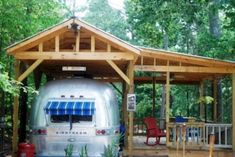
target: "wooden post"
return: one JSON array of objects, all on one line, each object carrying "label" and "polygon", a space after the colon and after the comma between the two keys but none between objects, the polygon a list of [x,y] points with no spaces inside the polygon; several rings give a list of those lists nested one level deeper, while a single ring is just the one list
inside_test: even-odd
[{"label": "wooden post", "polygon": [[166,114],[165,112],[166,116],[166,125],[167,123],[166,132],[166,144],[169,145],[169,135],[170,137],[168,125],[169,121],[170,107],[170,74],[169,70],[166,74]]},{"label": "wooden post", "polygon": [[95,52],[95,37],[93,36],[91,36],[91,52]]},{"label": "wooden post", "polygon": [[232,130],[232,148],[234,155],[235,153],[235,73],[233,73],[232,76],[232,127],[233,125]]},{"label": "wooden post", "polygon": [[[204,96],[204,84],[202,80],[200,83],[199,92],[199,96],[200,98]],[[201,101],[200,106],[200,118],[203,119],[205,113],[204,112],[204,105]]]},{"label": "wooden post", "polygon": [[40,43],[38,46],[38,48],[39,52],[43,52],[43,43]]},{"label": "wooden post", "polygon": [[214,149],[214,145],[215,139],[214,131],[211,135],[210,133],[209,140],[209,157],[214,157],[213,153]]},{"label": "wooden post", "polygon": [[179,142],[180,136],[179,138],[180,134],[180,129],[179,125],[176,125],[176,157],[179,157],[178,153],[179,155]]},{"label": "wooden post", "polygon": [[[123,116],[124,120],[126,129],[125,135],[125,138],[127,137],[128,137],[129,131],[128,129],[127,129],[129,125],[128,122],[128,118],[127,105],[127,101],[128,87],[127,83],[124,81],[123,83],[125,88],[123,89],[125,90],[124,93],[123,108],[123,112],[125,112],[123,114],[124,118]],[[128,146],[128,138],[127,140],[125,139],[125,140],[124,143],[125,141],[125,146]]]},{"label": "wooden post", "polygon": [[[132,157],[133,155],[133,124],[134,114],[135,113],[131,112],[129,114],[129,131],[128,146],[128,150],[129,148],[128,153],[129,157]],[[129,89],[128,93],[134,93],[134,61],[130,61],[128,69],[128,75],[130,82]]]},{"label": "wooden post", "polygon": [[182,150],[183,154],[182,156],[185,157],[185,152],[186,138],[186,124],[183,124],[182,129],[182,136],[183,140],[182,138],[183,146]]},{"label": "wooden post", "polygon": [[153,92],[152,95],[153,93],[152,98],[153,102],[152,109],[152,117],[155,117],[156,108],[155,110],[156,102],[155,101],[156,93],[155,89],[156,77],[153,77],[153,81],[152,79],[153,83],[152,81],[153,88]]},{"label": "wooden post", "polygon": [[218,87],[217,89],[218,80],[214,79],[216,80],[213,80],[213,96],[214,100],[213,103],[213,118],[214,122],[215,122],[219,121],[217,119],[217,114],[218,116],[217,111],[217,99]]},{"label": "wooden post", "polygon": [[55,52],[59,52],[60,50],[59,46],[60,48],[60,40],[59,42],[60,39],[58,34],[55,38]]},{"label": "wooden post", "polygon": [[[19,96],[14,96],[13,112],[13,130],[12,145],[12,157],[16,157],[18,140],[18,116],[19,112],[18,114],[19,106]],[[20,71],[20,61],[16,60],[15,61],[15,78],[17,79],[19,75]]]},{"label": "wooden post", "polygon": [[107,52],[111,52],[111,45],[109,44],[107,44]]},{"label": "wooden post", "polygon": [[76,43],[75,48],[75,52],[79,52],[80,48],[80,31],[78,31],[76,37]]}]

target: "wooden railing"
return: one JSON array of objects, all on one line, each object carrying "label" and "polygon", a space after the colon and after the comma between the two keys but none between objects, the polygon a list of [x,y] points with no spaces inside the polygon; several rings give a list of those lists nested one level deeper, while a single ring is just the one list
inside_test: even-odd
[{"label": "wooden railing", "polygon": [[[167,126],[169,131],[169,137],[167,137],[167,146],[171,146],[176,147],[178,144],[180,148],[183,144],[187,147],[202,147],[204,144],[204,139],[203,141],[204,133],[204,123],[196,122],[189,122],[185,123],[169,123]],[[184,131],[184,126],[185,128],[185,134]],[[185,124],[185,127],[184,125]]]},{"label": "wooden railing", "polygon": [[[185,144],[186,148],[194,148],[209,147],[209,137],[212,132],[214,133],[215,137],[215,142],[214,146],[217,148],[232,148],[232,124],[214,124],[199,122],[186,122]],[[167,125],[169,132],[166,142],[167,146],[173,147],[177,147],[177,143],[181,148],[184,141],[183,130],[183,123],[179,123],[171,122]],[[134,119],[134,128],[133,128],[135,137],[141,135],[145,136],[146,134],[146,127],[143,121],[143,119]],[[162,125],[160,124],[161,120],[157,119],[158,123],[158,127]]]},{"label": "wooden railing", "polygon": [[134,133],[133,131],[134,135],[146,135],[146,127],[143,121],[143,119],[134,119],[134,129],[133,127]]},{"label": "wooden railing", "polygon": [[204,144],[207,146],[209,146],[209,136],[212,132],[215,136],[215,142],[214,146],[217,148],[232,148],[232,124],[207,124],[209,123],[205,124],[205,128],[204,130],[205,134],[204,138],[205,140]]}]

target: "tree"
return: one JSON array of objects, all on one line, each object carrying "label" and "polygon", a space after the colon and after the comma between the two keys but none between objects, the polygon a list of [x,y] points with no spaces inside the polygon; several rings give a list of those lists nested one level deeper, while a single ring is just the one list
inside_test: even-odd
[{"label": "tree", "polygon": [[[62,20],[64,15],[63,12],[64,6],[56,0],[49,0],[51,1],[43,0],[38,1],[36,0],[1,0],[0,3],[0,60],[0,96],[1,100],[0,105],[1,106],[0,113],[0,117],[4,117],[7,125],[7,136],[11,137],[12,117],[12,105],[13,95],[18,95],[21,88],[24,92],[28,91],[34,87],[31,83],[26,87],[14,80],[14,69],[13,65],[14,59],[10,56],[6,55],[5,48],[11,44],[18,41],[30,36],[31,35],[52,25],[57,23]],[[33,92],[29,92],[29,93],[31,97],[27,100],[31,103],[33,94],[30,94]],[[31,78],[27,81],[32,82]],[[4,141],[2,138],[0,141]],[[3,130],[3,134],[6,135],[4,132]],[[30,105],[30,103],[27,104]]]},{"label": "tree", "polygon": [[[204,0],[200,1],[190,1],[176,0],[178,1],[161,0],[157,1],[151,0],[147,2],[142,0],[126,0],[125,4],[126,8],[127,19],[130,26],[133,39],[140,45],[150,46],[151,47],[168,49],[185,53],[192,54],[221,59],[235,60],[234,37],[235,29],[234,21],[235,17],[234,8],[235,4],[232,0],[226,1],[211,0],[207,1]],[[186,96],[179,91],[186,91],[192,87],[186,86],[181,87],[177,86],[172,89],[174,99],[172,109],[173,107],[173,114],[177,114],[178,110],[188,110],[182,105],[181,100]],[[193,95],[198,95],[195,89]],[[180,95],[174,98],[174,94]],[[196,111],[196,108],[190,108],[195,111]],[[226,95],[232,95],[230,94],[226,92]],[[185,115],[188,113],[183,113],[181,114]],[[222,80],[222,85],[225,85]]]},{"label": "tree", "polygon": [[125,18],[122,12],[121,11],[111,7],[108,2],[108,0],[88,0],[88,3],[87,12],[83,18],[84,20],[93,25],[120,38],[124,40],[129,40],[128,35],[127,37],[128,29],[127,24],[125,20]]}]

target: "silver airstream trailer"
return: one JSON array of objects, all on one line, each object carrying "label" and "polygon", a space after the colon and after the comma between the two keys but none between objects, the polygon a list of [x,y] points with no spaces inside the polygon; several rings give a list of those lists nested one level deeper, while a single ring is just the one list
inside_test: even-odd
[{"label": "silver airstream trailer", "polygon": [[69,145],[73,147],[72,152],[73,157],[79,156],[81,149],[86,146],[89,157],[92,156],[96,157],[101,156],[104,152],[104,148],[118,142],[119,130],[119,110],[115,94],[107,84],[88,79],[67,79],[61,80],[51,81],[41,88],[38,96],[32,108],[30,122],[31,132],[30,139],[36,148],[36,157],[56,157],[65,156],[65,150]]}]

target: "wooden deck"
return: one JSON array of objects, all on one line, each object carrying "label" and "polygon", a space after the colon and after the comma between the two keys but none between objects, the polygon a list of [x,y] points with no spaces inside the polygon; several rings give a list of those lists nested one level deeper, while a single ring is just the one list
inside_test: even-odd
[{"label": "wooden deck", "polygon": [[[144,142],[146,141],[146,136],[134,136],[133,139],[134,141],[133,142],[134,148],[139,149],[149,149],[158,150],[167,149],[166,144],[166,138],[164,137],[162,137],[160,141],[160,145],[151,146],[147,146]],[[150,138],[149,141],[149,143],[154,143],[155,141],[155,139],[154,138]]]},{"label": "wooden deck", "polygon": [[[134,157],[176,157],[183,157],[183,153],[181,148],[177,153],[177,150],[173,148],[170,148],[166,147],[165,142],[166,144],[166,140],[165,138],[161,138],[160,145],[152,146],[148,146],[144,144],[146,137],[144,136],[134,136],[133,141],[134,148],[133,153]],[[185,155],[185,157],[209,157],[209,150],[205,148],[206,149],[194,150],[190,149],[186,150]],[[214,157],[235,157],[235,154],[233,154],[232,150],[228,149],[221,149],[219,150],[215,150],[214,153]],[[127,156],[127,150],[124,151],[124,156]],[[154,142],[154,139],[151,139],[151,142]],[[178,152],[178,156],[177,155]]]}]

